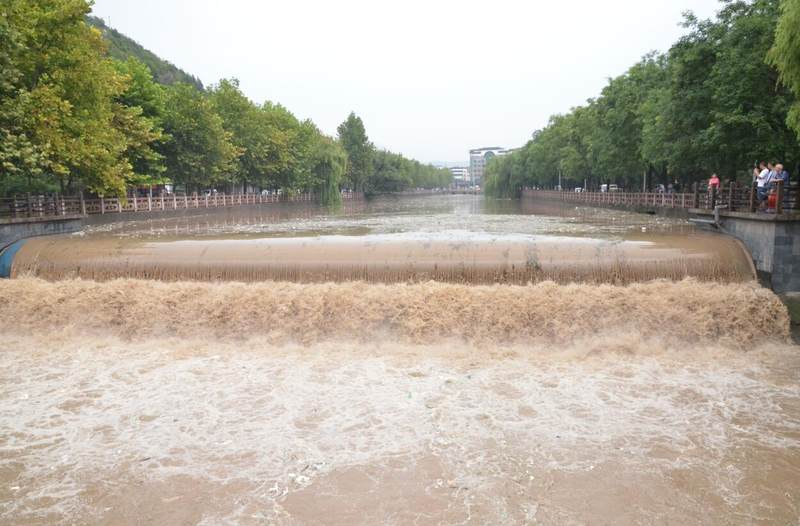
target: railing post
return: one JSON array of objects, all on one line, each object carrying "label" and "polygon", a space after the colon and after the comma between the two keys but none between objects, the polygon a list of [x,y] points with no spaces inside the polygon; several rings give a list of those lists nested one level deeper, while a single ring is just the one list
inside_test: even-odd
[{"label": "railing post", "polygon": [[177,210],[177,194],[175,193],[173,193],[173,210]]},{"label": "railing post", "polygon": [[136,192],[134,192],[133,199],[133,208],[134,212],[138,212],[138,205],[137,200],[138,202],[138,197],[136,194]]},{"label": "railing post", "polygon": [[148,211],[152,211],[152,196],[148,194],[147,198],[148,202]]},{"label": "railing post", "polygon": [[163,191],[162,189],[160,196],[160,210],[163,211],[165,210],[165,200]]},{"label": "railing post", "polygon": [[123,210],[122,209],[122,205],[121,198],[118,197],[117,200],[117,209],[120,214]]},{"label": "railing post", "polygon": [[184,197],[184,201],[185,209],[188,209],[189,207],[188,195],[185,192]]},{"label": "railing post", "polygon": [[102,195],[100,198],[100,202],[101,214],[104,214],[105,212],[105,205],[104,198]]},{"label": "railing post", "polygon": [[783,202],[784,192],[783,185],[784,181],[780,180],[776,182],[776,215],[783,214]]},{"label": "railing post", "polygon": [[729,185],[728,208],[728,210],[733,211],[734,209],[734,194],[736,187],[736,183],[732,180]]},{"label": "railing post", "polygon": [[750,187],[749,204],[749,213],[756,213],[756,203],[757,187],[757,183],[755,180]]},{"label": "railing post", "polygon": [[693,201],[693,208],[697,209],[700,207],[699,204],[700,199],[699,198],[699,187],[697,182],[696,181],[693,185],[694,200]]},{"label": "railing post", "polygon": [[81,190],[80,193],[80,200],[81,212],[83,216],[87,215],[86,205],[83,190]]}]

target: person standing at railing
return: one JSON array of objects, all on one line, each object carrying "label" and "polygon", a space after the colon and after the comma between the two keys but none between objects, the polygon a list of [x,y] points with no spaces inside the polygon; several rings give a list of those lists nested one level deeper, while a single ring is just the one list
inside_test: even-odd
[{"label": "person standing at railing", "polygon": [[775,167],[775,172],[771,182],[773,184],[777,183],[778,181],[782,181],[784,188],[786,188],[789,182],[789,173],[785,170],[783,165],[779,163]]},{"label": "person standing at railing", "polygon": [[771,167],[762,161],[759,164],[760,171],[758,175],[756,180],[757,190],[757,198],[760,204],[767,199],[767,189],[768,191],[767,183],[769,179],[771,171]]},{"label": "person standing at railing", "polygon": [[708,188],[710,192],[714,189],[719,190],[720,188],[720,180],[717,174],[713,173],[708,183]]}]

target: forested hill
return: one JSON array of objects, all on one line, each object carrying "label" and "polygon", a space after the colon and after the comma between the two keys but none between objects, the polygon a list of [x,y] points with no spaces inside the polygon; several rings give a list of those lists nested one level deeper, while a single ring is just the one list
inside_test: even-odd
[{"label": "forested hill", "polygon": [[91,25],[100,29],[109,45],[109,52],[112,57],[123,61],[130,57],[135,57],[148,66],[152,72],[155,80],[159,83],[165,85],[172,85],[178,82],[188,83],[202,90],[204,86],[200,80],[177,67],[171,63],[162,59],[132,39],[114,29],[107,26],[102,19],[88,15],[87,22]]}]

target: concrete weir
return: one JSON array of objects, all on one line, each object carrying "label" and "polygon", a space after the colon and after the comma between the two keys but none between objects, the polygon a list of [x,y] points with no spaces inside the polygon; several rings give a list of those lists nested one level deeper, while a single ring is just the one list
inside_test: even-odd
[{"label": "concrete weir", "polygon": [[[752,213],[719,211],[716,224],[722,231],[735,237],[744,243],[751,255],[761,280],[779,294],[800,294],[800,215],[796,214],[779,215],[762,213]],[[693,209],[689,211],[691,217],[714,223],[714,213],[708,210]]]},{"label": "concrete weir", "polygon": [[27,239],[36,237],[77,232],[83,227],[83,216],[60,216],[56,217],[28,218],[11,219],[0,223],[0,278],[9,278],[14,257]]},{"label": "concrete weir", "polygon": [[17,241],[28,238],[49,235],[71,233],[79,231],[83,225],[83,216],[76,215],[74,216],[63,216],[35,218],[26,218],[12,219],[0,222],[0,252]]}]

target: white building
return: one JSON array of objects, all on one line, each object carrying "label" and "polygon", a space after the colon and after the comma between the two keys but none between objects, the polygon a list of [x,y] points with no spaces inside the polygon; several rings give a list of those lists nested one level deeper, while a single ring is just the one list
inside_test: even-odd
[{"label": "white building", "polygon": [[481,148],[470,150],[470,166],[469,170],[472,180],[472,184],[478,185],[482,185],[487,163],[494,157],[508,154],[511,151],[500,147],[484,147],[486,148]]},{"label": "white building", "polygon": [[469,168],[465,167],[451,167],[450,169],[453,179],[453,185],[457,188],[461,188],[471,186],[471,181],[470,172]]}]

